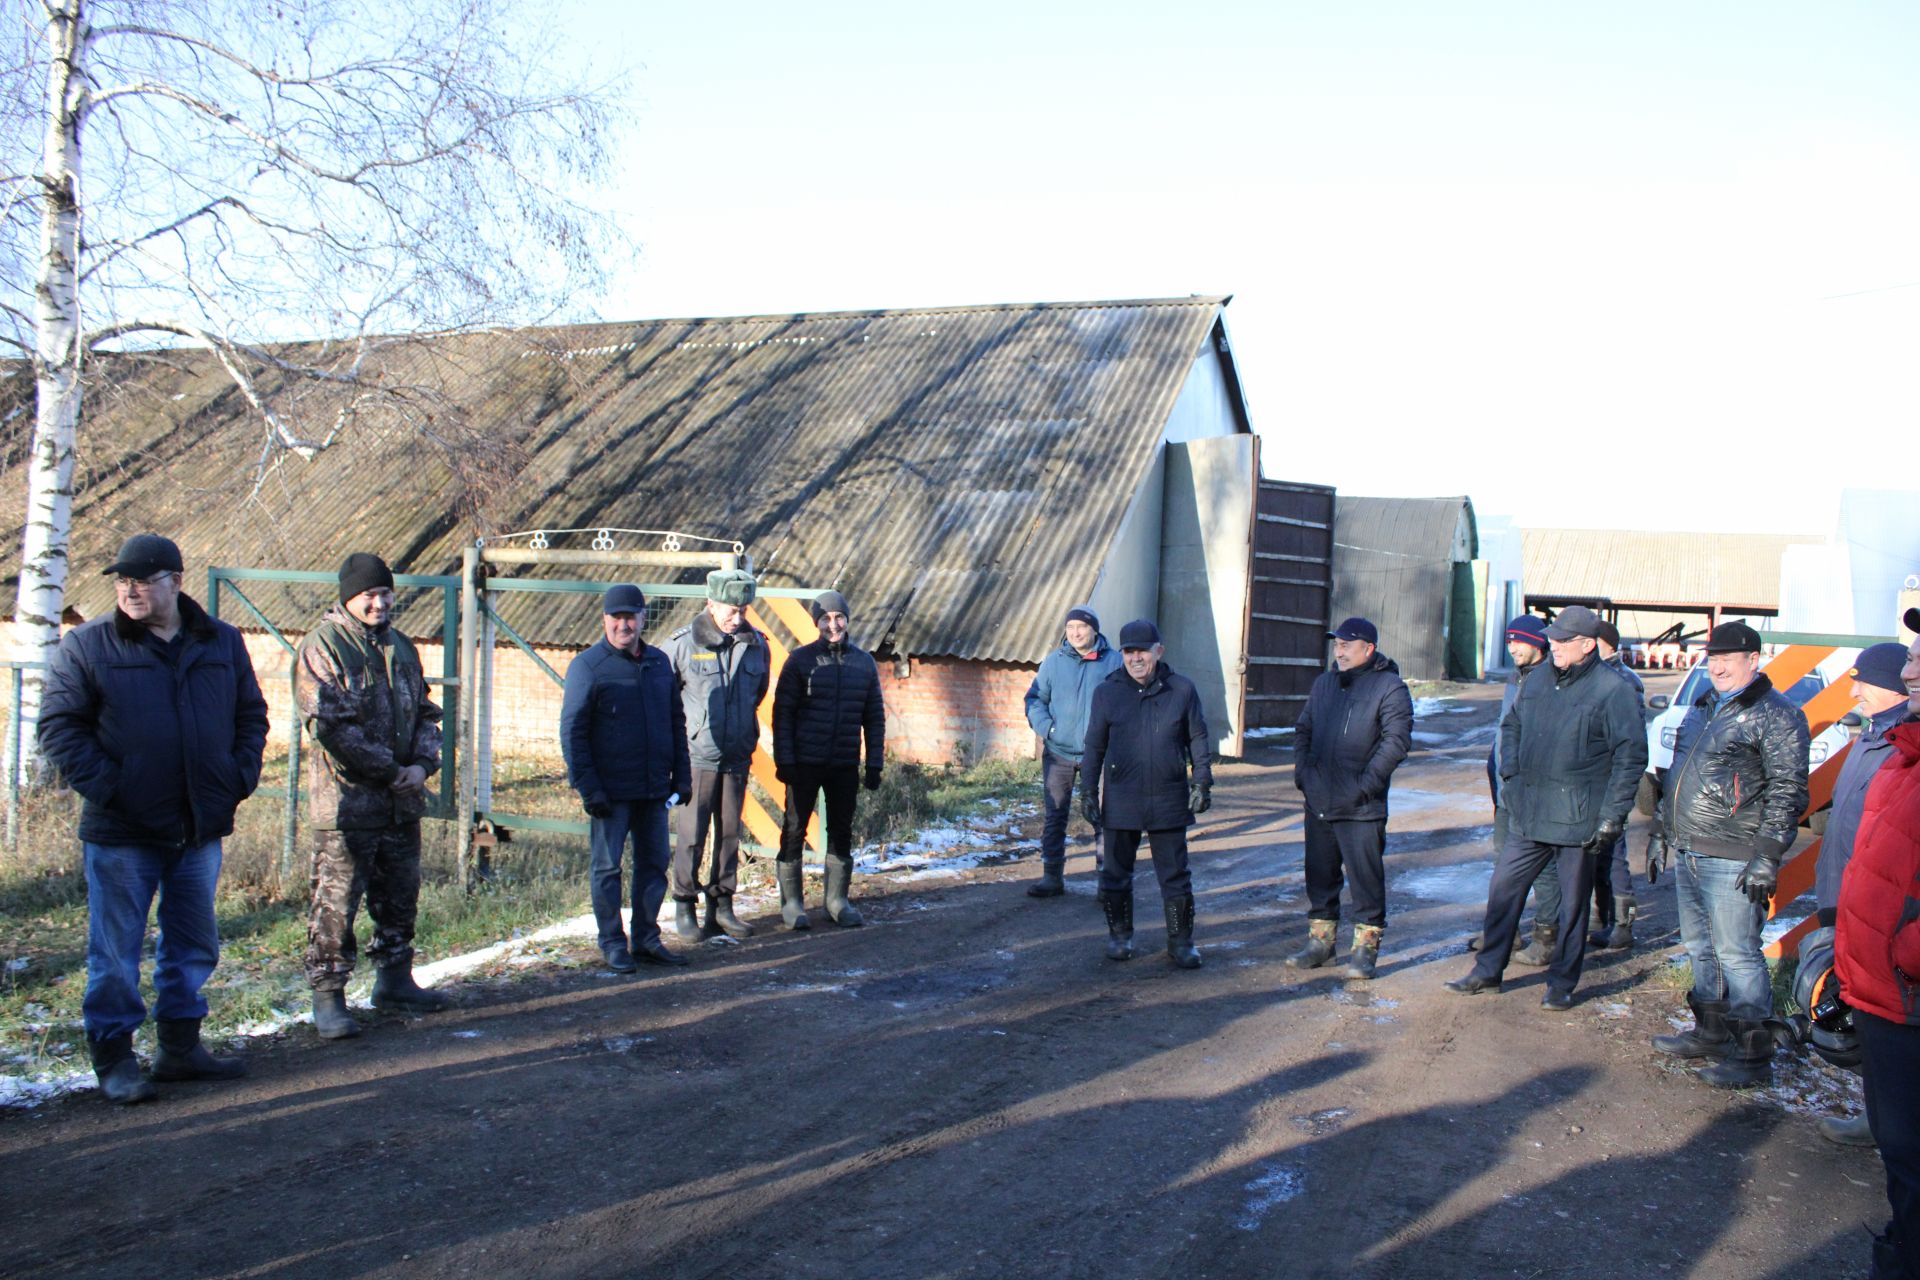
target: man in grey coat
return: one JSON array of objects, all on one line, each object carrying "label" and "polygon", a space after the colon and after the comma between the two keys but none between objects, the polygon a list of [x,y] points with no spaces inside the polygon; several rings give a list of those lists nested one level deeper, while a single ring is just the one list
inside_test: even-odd
[{"label": "man in grey coat", "polygon": [[[1043,792],[1044,814],[1041,844],[1042,876],[1028,891],[1029,896],[1044,898],[1062,895],[1067,826],[1084,748],[1084,736],[1094,688],[1122,664],[1120,656],[1101,633],[1098,617],[1085,605],[1067,610],[1060,647],[1044,659],[1025,696],[1026,718],[1043,743]],[[1097,859],[1100,832],[1093,832]]]},{"label": "man in grey coat", "polygon": [[[746,622],[747,609],[756,597],[756,582],[750,572],[736,569],[709,573],[706,605],[691,623],[673,632],[662,648],[672,666],[685,717],[693,790],[678,812],[678,828],[671,875],[678,937],[690,944],[718,932],[740,941],[754,932],[734,914],[732,901],[737,885],[741,818],[750,763],[759,739],[758,707],[768,693],[771,665],[766,639]],[[710,830],[713,837],[713,870],[703,886],[701,875]],[[705,926],[696,921],[695,904],[704,890],[707,898]]]}]

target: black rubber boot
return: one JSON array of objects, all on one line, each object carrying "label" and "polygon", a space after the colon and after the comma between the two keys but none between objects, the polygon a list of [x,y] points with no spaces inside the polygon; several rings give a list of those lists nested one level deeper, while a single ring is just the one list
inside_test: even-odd
[{"label": "black rubber boot", "polygon": [[1530,967],[1544,967],[1550,964],[1559,936],[1558,924],[1536,923],[1531,941],[1527,947],[1513,953],[1511,958],[1514,963]]},{"label": "black rubber boot", "polygon": [[1320,967],[1332,959],[1336,950],[1338,922],[1334,920],[1309,919],[1309,938],[1301,950],[1284,960],[1286,967],[1298,969],[1311,969]]},{"label": "black rubber boot", "polygon": [[1183,969],[1195,969],[1202,966],[1202,958],[1192,942],[1195,914],[1195,903],[1192,894],[1183,894],[1164,900],[1163,905],[1167,931],[1167,954],[1176,966]]},{"label": "black rubber boot", "polygon": [[1617,896],[1615,900],[1616,917],[1605,946],[1609,949],[1629,949],[1633,944],[1633,921],[1637,914],[1637,903],[1633,897]]},{"label": "black rubber boot", "polygon": [[811,927],[804,903],[804,877],[802,862],[796,859],[792,861],[776,861],[776,879],[779,890],[783,923],[791,930],[806,930]]},{"label": "black rubber boot", "polygon": [[743,941],[753,936],[753,928],[738,918],[733,909],[731,895],[716,895],[710,899],[709,908],[712,920],[725,935],[737,941]]},{"label": "black rubber boot", "polygon": [[1771,1062],[1775,1046],[1774,1030],[1764,1021],[1752,1021],[1744,1019],[1728,1019],[1732,1042],[1731,1051],[1722,1061],[1704,1068],[1699,1074],[1702,1080],[1715,1086],[1733,1088],[1763,1085],[1771,1082]]},{"label": "black rubber boot", "polygon": [[629,974],[637,971],[637,966],[627,944],[624,940],[602,946],[603,956],[609,969],[616,973]]},{"label": "black rubber boot", "polygon": [[237,1057],[215,1057],[203,1045],[200,1035],[201,1019],[156,1019],[158,1051],[152,1063],[151,1079],[163,1082],[236,1079],[246,1074],[245,1062]]},{"label": "black rubber boot", "polygon": [[313,1024],[317,1035],[323,1039],[342,1039],[358,1036],[362,1032],[359,1024],[349,1013],[346,1005],[344,990],[314,990],[313,995]]},{"label": "black rubber boot", "polygon": [[842,927],[860,927],[865,921],[848,900],[854,864],[850,855],[829,852],[824,859],[825,905],[830,921]]},{"label": "black rubber boot", "polygon": [[1652,1046],[1661,1053],[1682,1058],[1724,1057],[1733,1047],[1733,1038],[1727,1019],[1728,1004],[1724,1001],[1707,1001],[1699,999],[1696,993],[1689,991],[1686,1000],[1696,1019],[1696,1026],[1684,1032],[1653,1037]]},{"label": "black rubber boot", "polygon": [[143,1073],[132,1047],[131,1033],[100,1040],[89,1040],[88,1048],[102,1095],[110,1101],[119,1104],[133,1104],[153,1100],[159,1096],[153,1085]]},{"label": "black rubber boot", "polygon": [[420,1013],[435,1013],[445,1009],[449,1002],[444,994],[419,987],[413,976],[411,963],[377,969],[370,1000],[375,1009]]},{"label": "black rubber boot", "polygon": [[1106,957],[1111,960],[1124,961],[1133,957],[1133,896],[1131,892],[1103,893],[1099,895],[1109,930],[1109,939],[1106,945]]},{"label": "black rubber boot", "polygon": [[1065,891],[1063,876],[1063,863],[1043,863],[1041,878],[1026,890],[1027,895],[1036,898],[1046,898],[1063,895]]},{"label": "black rubber boot", "polygon": [[1369,981],[1375,977],[1380,943],[1384,931],[1382,926],[1358,924],[1354,928],[1345,977],[1352,980]]},{"label": "black rubber boot", "polygon": [[694,899],[681,900],[675,899],[675,932],[683,943],[696,944],[702,941],[703,936],[696,909],[697,903]]}]

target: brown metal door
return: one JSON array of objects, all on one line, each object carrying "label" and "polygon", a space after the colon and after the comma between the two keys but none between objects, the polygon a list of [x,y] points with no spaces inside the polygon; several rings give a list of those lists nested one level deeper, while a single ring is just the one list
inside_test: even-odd
[{"label": "brown metal door", "polygon": [[1292,726],[1298,718],[1315,677],[1325,668],[1331,592],[1335,497],[1334,488],[1262,479],[1259,483],[1253,544],[1254,558],[1249,614],[1246,722],[1248,729]]}]

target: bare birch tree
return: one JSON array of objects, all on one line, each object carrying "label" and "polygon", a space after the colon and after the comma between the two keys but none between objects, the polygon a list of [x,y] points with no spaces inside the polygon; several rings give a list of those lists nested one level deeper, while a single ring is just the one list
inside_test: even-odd
[{"label": "bare birch tree", "polygon": [[[65,588],[76,440],[83,423],[91,362],[104,353],[183,344],[211,351],[258,417],[260,470],[324,450],[373,407],[421,424],[438,421],[430,389],[389,381],[378,353],[392,338],[573,315],[569,289],[589,280],[617,235],[576,197],[604,168],[610,91],[590,85],[535,6],[515,0],[411,0],[405,5],[321,0],[8,0],[15,26],[0,56],[0,338],[30,363],[37,390],[15,627],[15,657],[43,661],[57,642]],[[39,682],[23,700],[30,743]]]}]

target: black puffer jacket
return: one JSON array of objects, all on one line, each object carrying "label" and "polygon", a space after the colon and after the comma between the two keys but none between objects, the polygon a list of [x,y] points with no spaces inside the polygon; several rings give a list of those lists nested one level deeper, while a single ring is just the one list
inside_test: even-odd
[{"label": "black puffer jacket", "polygon": [[852,767],[862,764],[861,743],[865,738],[865,763],[870,769],[882,766],[884,756],[885,714],[877,667],[869,653],[849,645],[831,645],[822,638],[793,651],[782,669],[775,690],[773,714],[774,757],[777,768],[792,765]]},{"label": "black puffer jacket", "polygon": [[1797,835],[1798,820],[1808,801],[1809,728],[1804,715],[1761,674],[1729,701],[1711,689],[1693,705],[1676,734],[1673,764],[1662,779],[1667,838],[1677,847],[1702,855],[1747,860],[1757,852],[1785,852]]},{"label": "black puffer jacket", "polygon": [[1551,668],[1525,681],[1501,725],[1502,800],[1509,813],[1510,830],[1521,838],[1562,847],[1584,845],[1604,821],[1624,827],[1647,757],[1645,726],[1632,687],[1591,654],[1566,672]]},{"label": "black puffer jacket", "polygon": [[1317,677],[1295,730],[1295,785],[1305,794],[1309,808],[1322,820],[1384,820],[1388,815],[1387,796],[1391,774],[1409,754],[1413,719],[1411,697],[1395,663],[1377,652],[1368,666],[1351,672],[1329,671]]},{"label": "black puffer jacket", "polygon": [[1197,691],[1191,681],[1160,662],[1149,685],[1141,687],[1122,667],[1095,687],[1089,713],[1082,764],[1083,801],[1102,807],[1102,825],[1110,829],[1144,831],[1185,828],[1195,820],[1189,806],[1189,763],[1192,783],[1211,787],[1211,741]]}]

